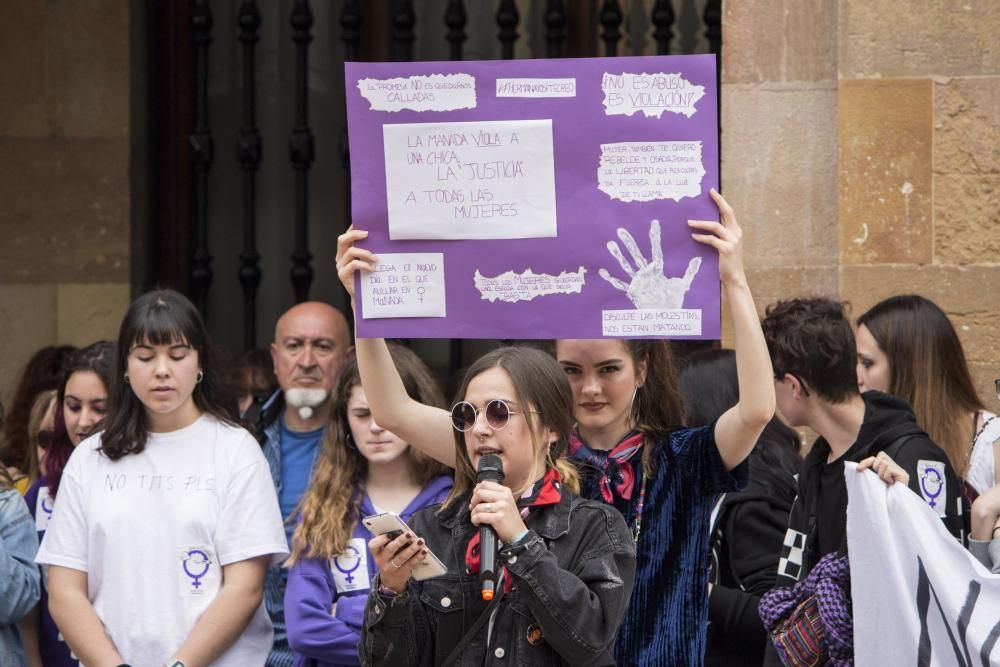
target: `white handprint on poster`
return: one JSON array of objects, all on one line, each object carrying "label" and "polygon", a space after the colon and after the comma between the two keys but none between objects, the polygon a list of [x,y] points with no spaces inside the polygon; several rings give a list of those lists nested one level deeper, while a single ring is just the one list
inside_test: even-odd
[{"label": "white handprint on poster", "polygon": [[631,257],[631,263],[625,258],[618,243],[610,240],[606,247],[629,279],[627,283],[615,277],[605,268],[600,268],[599,275],[612,286],[626,294],[635,307],[631,310],[603,310],[602,315],[602,327],[605,336],[626,336],[631,337],[654,336],[701,335],[701,309],[683,309],[684,298],[701,266],[701,257],[691,257],[683,277],[669,277],[665,275],[660,223],[654,219],[649,223],[650,258],[648,262],[630,232],[623,228],[617,228],[617,236]]},{"label": "white handprint on poster", "polygon": [[359,337],[480,339],[719,338],[721,331],[719,254],[696,240],[687,221],[719,220],[719,209],[709,192],[719,186],[719,155],[717,61],[713,55],[429,62],[354,62],[345,64],[351,176],[350,218],[355,228],[368,233],[356,246],[376,255],[376,269],[356,279],[356,333]]}]

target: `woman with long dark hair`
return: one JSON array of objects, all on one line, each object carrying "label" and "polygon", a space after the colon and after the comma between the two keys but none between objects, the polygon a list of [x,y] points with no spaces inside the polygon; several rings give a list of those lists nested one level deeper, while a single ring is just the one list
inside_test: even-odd
[{"label": "woman with long dark hair", "polygon": [[157,290],[138,298],[125,314],[119,334],[108,412],[103,431],[81,442],[63,472],[57,506],[36,561],[49,567],[50,611],[71,649],[85,665],[261,665],[270,649],[272,633],[262,602],[263,578],[270,559],[287,554],[277,501],[266,462],[254,438],[237,425],[233,399],[221,388],[225,370],[220,367],[200,316],[188,299],[170,290]]},{"label": "woman with long dark hair", "polygon": [[[580,468],[581,496],[615,506],[628,523],[637,555],[636,586],[617,640],[615,657],[619,663],[658,666],[700,665],[703,659],[708,603],[705,578],[709,557],[709,518],[717,494],[738,490],[747,480],[748,468],[744,461],[775,410],[773,371],[742,261],[742,231],[730,206],[714,189],[710,194],[720,211],[720,222],[688,220],[693,240],[713,248],[719,253],[719,276],[733,322],[740,400],[708,427],[685,429],[669,343],[662,340],[556,340],[553,353],[569,381],[572,393],[571,414],[577,425],[568,445],[570,457]],[[357,339],[356,350],[364,383],[371,388],[375,417],[420,450],[449,465],[455,456],[444,444],[448,426],[447,413],[405,399],[391,363],[378,339]],[[337,267],[342,284],[353,294],[355,271],[372,271],[378,259],[372,252],[354,245],[368,234],[352,228],[338,239]]]},{"label": "woman with long dark hair", "polygon": [[959,337],[947,315],[933,301],[918,295],[899,295],[880,301],[857,319],[858,380],[861,391],[876,390],[902,397],[912,405],[918,423],[936,444],[943,448],[957,474],[967,482],[969,500],[993,487],[1000,478],[1000,459],[995,452],[1000,446],[1000,417],[986,410],[974,387]]},{"label": "woman with long dark hair", "polygon": [[[407,443],[379,425],[373,420],[355,359],[344,367],[332,394],[334,402],[310,484],[296,511],[300,518],[292,538],[292,549],[284,609],[289,642],[296,667],[346,666],[358,664],[358,648],[370,582],[378,570],[366,547],[372,536],[361,519],[383,512],[394,512],[407,522],[416,511],[444,501],[452,489],[451,470],[410,447]],[[428,405],[443,406],[444,402],[427,366],[409,349],[393,344],[388,348],[409,396]]]},{"label": "woman with long dark hair", "polygon": [[[749,483],[745,489],[721,495],[714,508],[711,525],[711,557],[708,627],[705,667],[760,667],[768,637],[757,612],[760,595],[773,588],[790,510],[796,494],[795,478],[802,460],[799,453],[800,437],[775,415],[764,429],[749,457]],[[679,375],[679,387],[684,406],[686,424],[695,427],[712,423],[740,400],[735,354],[731,349],[699,351],[689,357]]]},{"label": "woman with long dark hair", "polygon": [[[2,447],[2,463],[11,466],[20,465],[25,456],[28,438],[27,426],[30,410],[38,394],[44,391],[57,388],[65,375],[64,371],[67,363],[76,350],[74,346],[62,345],[43,347],[36,352],[27,363],[16,388],[13,399],[7,406],[5,421],[0,418],[3,428]],[[20,489],[23,493],[29,483],[25,483],[24,487]]]},{"label": "woman with long dark hair", "polygon": [[[38,437],[39,443],[46,440],[43,459],[38,464],[44,471],[31,486],[24,497],[34,519],[39,541],[43,540],[50,519],[53,513],[63,471],[73,451],[87,435],[98,428],[107,411],[107,403],[116,348],[113,342],[99,341],[78,350],[71,355],[57,389],[51,429],[43,438],[41,430]],[[27,617],[22,624],[25,637],[38,644],[28,648],[29,654],[37,653],[45,667],[76,667],[79,663],[72,655],[48,609],[48,593],[44,577],[38,610]]]}]

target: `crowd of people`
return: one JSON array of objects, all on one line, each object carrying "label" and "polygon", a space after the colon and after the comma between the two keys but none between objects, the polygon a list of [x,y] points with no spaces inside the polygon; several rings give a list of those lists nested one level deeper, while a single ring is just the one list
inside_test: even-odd
[{"label": "crowd of people", "polygon": [[[828,298],[798,298],[769,304],[761,321],[744,272],[741,229],[729,204],[713,191],[721,222],[690,221],[693,239],[719,252],[719,276],[733,328],[734,350],[706,350],[680,360],[665,340],[562,340],[496,348],[469,366],[449,408],[429,368],[408,348],[379,339],[352,339],[344,314],[327,304],[306,301],[287,310],[276,323],[272,348],[223,362],[191,301],[171,290],[154,290],[133,301],[122,321],[117,341],[41,349],[27,365],[5,420],[0,474],[0,665],[119,665],[318,667],[349,665],[799,665],[783,640],[795,624],[802,582],[820,576],[849,601],[846,462],[891,484],[906,484],[936,510],[947,530],[989,568],[1000,572],[999,421],[976,394],[955,329],[941,309],[923,296],[892,296],[851,322],[844,304]],[[379,258],[359,245],[367,233],[352,228],[338,239],[337,269],[352,302],[356,275],[373,269]],[[824,650],[841,662],[850,659],[850,618],[819,618],[829,628]],[[391,515],[405,522],[394,532],[374,528],[371,519]],[[493,559],[488,537],[495,534],[497,553],[488,596],[481,581]],[[476,473],[498,459],[503,473],[487,478]],[[819,437],[804,448],[797,427],[809,427]]]}]

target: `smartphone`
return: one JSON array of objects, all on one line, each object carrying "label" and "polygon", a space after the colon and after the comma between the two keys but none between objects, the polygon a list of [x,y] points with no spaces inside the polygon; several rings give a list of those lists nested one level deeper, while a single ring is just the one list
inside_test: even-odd
[{"label": "smartphone", "polygon": [[[403,520],[396,514],[392,512],[387,512],[363,518],[361,523],[374,535],[388,535],[392,540],[406,532],[412,532]],[[428,548],[428,553],[424,560],[413,569],[412,575],[415,580],[424,580],[435,577],[441,576],[447,573],[447,569],[440,559]]]}]

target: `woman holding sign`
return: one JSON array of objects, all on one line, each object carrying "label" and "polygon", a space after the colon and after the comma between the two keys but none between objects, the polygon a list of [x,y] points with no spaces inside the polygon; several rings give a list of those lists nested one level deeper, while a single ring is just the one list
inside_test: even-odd
[{"label": "woman holding sign", "polygon": [[[470,366],[449,417],[456,470],[454,490],[444,504],[418,511],[400,536],[378,535],[368,544],[380,572],[368,600],[361,645],[362,662],[367,665],[476,665],[487,664],[591,666],[614,665],[613,645],[631,593],[635,566],[634,546],[622,517],[606,505],[578,497],[576,468],[563,458],[572,430],[571,390],[559,366],[546,353],[526,346],[496,349]],[[420,430],[422,415],[449,414],[415,402],[421,409],[411,412],[408,431]],[[432,579],[413,571],[433,553],[443,566]],[[480,582],[480,571],[493,573],[493,587]],[[476,473],[489,467],[494,475],[487,479]]]},{"label": "woman holding sign", "polygon": [[175,291],[152,291],[133,302],[122,321],[111,381],[110,403],[103,431],[84,440],[74,451],[62,474],[56,507],[36,561],[48,566],[49,610],[74,654],[86,665],[242,666],[263,664],[272,644],[272,628],[262,601],[264,575],[271,557],[288,554],[277,500],[267,463],[256,440],[235,422],[235,402],[222,388],[223,369],[218,364],[200,315],[191,302]]},{"label": "woman holding sign", "polygon": [[[746,457],[775,410],[773,371],[742,262],[742,231],[730,206],[714,189],[710,194],[719,207],[721,222],[688,220],[693,239],[718,250],[720,277],[733,324],[740,401],[709,426],[685,430],[669,345],[666,341],[558,340],[554,352],[572,387],[576,433],[569,446],[571,457],[579,463],[583,478],[581,489],[584,497],[601,500],[618,508],[629,524],[637,552],[636,588],[618,638],[615,656],[620,664],[665,665],[700,665],[703,659],[707,621],[709,516],[717,494],[743,487],[747,480]],[[448,414],[407,400],[381,340],[358,339],[356,350],[363,380],[374,399],[371,406],[377,419],[419,449],[447,464],[455,459],[447,444]],[[339,238],[337,264],[342,283],[353,294],[355,271],[371,271],[378,257],[354,245],[368,233],[351,229]]]},{"label": "woman holding sign", "polygon": [[[444,501],[452,487],[451,471],[432,459],[427,458],[373,420],[355,361],[351,360],[342,371],[333,393],[334,404],[330,423],[325,428],[321,454],[317,457],[311,482],[299,508],[300,521],[295,530],[284,606],[288,636],[296,667],[315,667],[358,664],[358,647],[371,580],[377,569],[368,555],[367,543],[373,536],[360,521],[365,517],[385,512],[394,512],[408,522],[415,511]],[[427,405],[442,406],[444,401],[428,369],[413,352],[399,345],[390,345],[390,352],[409,396]]]}]

